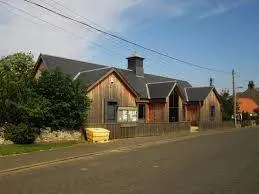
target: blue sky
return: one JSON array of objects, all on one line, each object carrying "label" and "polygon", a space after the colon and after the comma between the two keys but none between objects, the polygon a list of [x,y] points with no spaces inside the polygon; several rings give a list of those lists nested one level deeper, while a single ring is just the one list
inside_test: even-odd
[{"label": "blue sky", "polygon": [[[240,77],[237,78],[238,85],[247,88],[248,80],[253,80],[259,85],[259,48],[259,1],[206,1],[208,5],[194,5],[191,3],[187,5],[179,5],[178,10],[171,9],[175,14],[170,12],[170,5],[174,8],[174,1],[163,1],[169,5],[165,7],[160,6],[162,10],[155,12],[152,8],[145,10],[141,7],[132,7],[123,13],[123,17],[127,18],[131,18],[132,25],[123,35],[142,44],[188,61],[201,65],[225,71],[231,71],[234,67]],[[208,85],[210,76],[215,80],[216,88],[231,88],[231,75],[227,74],[210,72],[191,67],[150,53],[148,55],[142,50],[138,48],[133,48],[146,58],[146,64],[145,68],[146,72],[157,73],[182,79],[186,79],[195,85]],[[119,58],[105,57],[105,61],[112,64],[115,63],[120,64],[124,62]],[[122,52],[126,55],[128,51],[125,48]]]},{"label": "blue sky", "polygon": [[[196,64],[220,70],[231,71],[234,67],[238,74],[237,85],[246,88],[249,80],[254,80],[259,88],[259,79],[257,75],[259,71],[259,1],[255,0],[126,0],[122,1],[112,0],[76,0],[72,2],[68,0],[33,0],[39,3],[95,25],[92,21],[120,35],[143,45]],[[15,9],[0,4],[0,55],[5,55],[19,51],[32,52],[36,59],[40,52],[74,59],[83,60],[126,68],[126,57],[136,51],[145,58],[145,72],[163,75],[185,80],[196,86],[208,85],[210,76],[215,80],[215,84],[218,89],[231,88],[231,75],[229,74],[211,72],[191,67],[146,51],[142,49],[112,39],[88,30],[26,3],[22,0],[8,0],[10,4],[28,12],[33,16],[27,15]]]}]

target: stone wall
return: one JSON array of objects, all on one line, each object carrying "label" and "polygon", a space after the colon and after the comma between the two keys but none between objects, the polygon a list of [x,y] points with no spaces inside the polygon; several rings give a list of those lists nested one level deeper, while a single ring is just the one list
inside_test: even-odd
[{"label": "stone wall", "polygon": [[0,145],[4,145],[13,144],[13,142],[11,141],[5,140],[4,137],[3,132],[0,131]]},{"label": "stone wall", "polygon": [[[53,131],[53,132],[50,130],[43,130],[39,136],[39,137],[36,138],[35,143],[55,143],[69,141],[80,141],[84,139],[80,131]],[[13,143],[13,142],[4,139],[3,131],[1,129],[0,134],[0,145],[14,144]]]},{"label": "stone wall", "polygon": [[35,143],[50,143],[69,141],[79,141],[83,139],[82,135],[80,131],[59,131],[43,130],[39,136],[38,138],[37,136]]}]

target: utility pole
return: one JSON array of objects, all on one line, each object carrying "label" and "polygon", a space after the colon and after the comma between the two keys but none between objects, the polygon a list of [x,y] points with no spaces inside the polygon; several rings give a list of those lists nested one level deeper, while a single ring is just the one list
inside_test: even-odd
[{"label": "utility pole", "polygon": [[233,110],[234,120],[234,124],[235,128],[237,125],[236,110],[236,100],[237,102],[236,97],[236,93],[235,78],[235,72],[233,68],[232,73],[232,77],[233,91]]}]

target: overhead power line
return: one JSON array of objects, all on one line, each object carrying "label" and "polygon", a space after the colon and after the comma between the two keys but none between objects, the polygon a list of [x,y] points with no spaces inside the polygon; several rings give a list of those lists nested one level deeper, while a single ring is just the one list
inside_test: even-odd
[{"label": "overhead power line", "polygon": [[[82,37],[82,36],[67,30],[64,28],[54,24],[48,21],[34,15],[26,11],[15,6],[4,1],[0,0],[0,4],[1,3],[5,5],[9,8],[13,8],[12,9],[20,12],[24,14],[24,15],[21,15],[17,13],[12,11],[11,9],[7,9],[7,10],[16,15],[20,17],[24,17],[25,14],[26,15],[31,17],[29,18],[25,17],[27,19],[31,22],[37,25],[38,24],[40,24],[33,20],[35,20],[37,20],[46,24],[47,24],[52,27],[62,31],[72,36],[77,39],[87,39],[86,37]],[[103,52],[109,55],[114,54],[121,55],[119,56],[125,57],[127,57],[121,54],[122,53],[117,52],[112,49],[107,48],[100,44],[98,44],[92,41],[88,40],[89,44],[95,47],[102,49]]]},{"label": "overhead power line", "polygon": [[85,22],[78,20],[74,18],[58,12],[42,5],[32,1],[28,0],[24,0],[24,1],[34,5],[50,12],[61,17],[87,27],[105,35],[109,36],[127,43],[143,49],[162,56],[188,65],[194,67],[207,70],[210,71],[224,73],[230,74],[231,72],[224,71],[220,70],[212,69],[214,68],[207,67],[192,63],[193,62],[186,61],[169,55],[161,52],[144,46],[140,44],[122,37],[106,31]]},{"label": "overhead power line", "polygon": [[[77,16],[77,19],[81,19],[91,23],[91,24],[109,32],[115,34],[115,33],[108,30],[107,28],[103,27],[100,25],[85,17],[78,13],[74,10],[64,5],[59,1],[55,0],[51,0],[47,3],[43,0],[44,4],[46,4],[55,9],[56,9],[62,13],[62,12],[68,14],[66,15],[72,17],[71,13]],[[131,52],[135,51],[134,49],[129,47],[117,39],[115,39],[112,37],[104,35],[103,38],[112,42],[110,43],[115,45],[115,48],[113,49],[117,50],[118,46],[121,48],[126,49],[126,50]],[[164,64],[168,63],[163,60],[163,58],[162,58],[159,60],[156,59],[155,61],[151,58],[155,55],[153,55],[146,51],[145,55],[148,55],[144,57],[148,60],[148,63],[145,64],[148,65],[154,65],[156,66],[158,64],[164,65]],[[82,27],[90,32],[96,32],[92,29],[90,29],[85,26],[82,26]],[[65,10],[60,9],[59,6],[63,8]],[[52,2],[56,5],[55,6],[51,4]],[[118,34],[117,32],[116,34]]]},{"label": "overhead power line", "polygon": [[[46,24],[52,27],[62,31],[72,36],[77,39],[79,39],[86,40],[87,38],[72,32],[64,28],[54,24],[48,21],[34,15],[26,11],[11,4],[4,1],[0,0],[0,4],[1,3],[5,5],[11,9],[7,9],[7,10],[16,15],[20,17],[23,17],[33,23],[37,25],[38,24],[40,24],[34,20],[37,20]],[[126,58],[126,56],[125,56],[119,52],[116,51],[116,49],[113,49],[107,48],[100,44],[98,44],[92,41],[88,40],[89,44],[96,48],[102,49],[102,51],[104,54],[111,55],[118,55],[124,58]],[[21,15],[11,10],[12,9],[22,13],[25,15]],[[30,17],[28,18],[23,16],[25,16],[26,15]],[[93,30],[89,29],[90,32],[93,32]],[[152,64],[154,65],[153,61]],[[52,28],[51,30],[53,30]]]}]

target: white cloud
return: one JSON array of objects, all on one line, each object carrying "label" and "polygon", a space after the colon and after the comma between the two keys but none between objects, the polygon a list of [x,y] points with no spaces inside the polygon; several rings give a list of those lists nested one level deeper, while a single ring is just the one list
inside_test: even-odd
[{"label": "white cloud", "polygon": [[[18,51],[30,51],[37,57],[39,53],[46,53],[54,55],[64,56],[74,58],[82,58],[85,53],[89,51],[88,47],[91,46],[91,42],[95,42],[99,34],[90,32],[77,24],[68,21],[27,3],[22,0],[9,0],[7,2],[15,6],[28,12],[33,15],[43,19],[65,29],[69,33],[31,17],[12,8],[8,8],[12,13],[7,11],[7,6],[0,3],[0,29],[0,55],[2,55]],[[133,6],[136,1],[134,0],[113,1],[101,0],[74,0],[73,2],[69,0],[57,0],[67,7],[105,27],[115,30],[122,30],[118,27],[121,26],[120,13],[129,7]],[[45,6],[48,6],[53,9],[56,8],[61,9],[64,13],[65,9],[54,2],[49,0],[33,0]],[[15,12],[18,16],[14,14]]]},{"label": "white cloud", "polygon": [[170,19],[188,15],[191,17],[202,19],[215,15],[218,15],[234,9],[244,4],[251,2],[255,0],[217,0],[219,1],[211,0],[156,0],[142,0],[140,3],[132,7],[131,10],[135,13],[135,17],[141,20],[147,21],[151,18],[162,17],[170,18]]},{"label": "white cloud", "polygon": [[[7,2],[15,6],[32,14],[34,18],[11,8],[8,8],[12,13],[8,12],[6,6],[0,3],[0,55],[6,55],[12,52],[21,51],[31,51],[37,57],[39,53],[45,53],[79,59],[83,59],[85,55],[90,56],[102,51],[93,48],[94,46],[92,42],[96,42],[100,35],[95,32],[90,32],[81,26],[68,21],[32,5],[24,2],[24,0],[8,0]],[[81,15],[113,31],[123,32],[127,29],[128,25],[133,25],[142,21],[149,20],[155,17],[165,17],[174,18],[193,13],[198,10],[200,15],[199,18],[206,18],[213,15],[223,13],[238,6],[247,0],[240,0],[234,1],[228,0],[222,1],[216,5],[214,0],[183,0],[105,0],[33,0],[33,1],[56,10],[60,10],[75,17],[75,13],[67,12],[60,4],[75,11]],[[35,17],[38,17],[64,29],[65,31],[51,25],[38,20]],[[123,13],[128,13],[127,17],[123,17]],[[14,14],[15,12],[18,16]]]},{"label": "white cloud", "polygon": [[221,14],[227,12],[236,8],[245,3],[249,2],[249,0],[239,0],[235,1],[223,1],[215,5],[216,4],[210,3],[212,4],[207,4],[208,9],[204,11],[205,12],[198,16],[199,19],[204,19],[212,16]]},{"label": "white cloud", "polygon": [[186,14],[190,8],[192,8],[195,3],[191,0],[169,0],[171,1],[166,0],[160,1],[162,0],[141,0],[139,3],[134,6],[132,6],[130,10],[135,14],[132,16],[138,18],[138,20],[144,20],[155,17],[167,17],[172,18],[182,16]]}]

